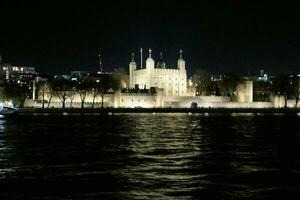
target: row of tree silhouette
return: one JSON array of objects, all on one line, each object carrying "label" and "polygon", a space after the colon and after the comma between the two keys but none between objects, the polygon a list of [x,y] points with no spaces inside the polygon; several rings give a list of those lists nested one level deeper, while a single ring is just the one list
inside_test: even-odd
[{"label": "row of tree silhouette", "polygon": [[[95,108],[95,99],[100,96],[101,100],[101,107],[103,107],[105,96],[110,93],[121,87],[121,80],[126,78],[125,73],[118,73],[115,75],[106,75],[98,77],[85,77],[78,81],[72,81],[62,78],[57,78],[49,77],[44,81],[37,82],[37,91],[40,98],[41,96],[42,108],[49,108],[52,98],[55,96],[59,98],[62,104],[62,108],[65,108],[66,101],[69,99],[71,108],[75,95],[78,94],[81,101],[81,108],[84,108],[86,98],[89,93],[92,97],[92,108]],[[239,74],[229,73],[222,77],[221,81],[215,81],[211,79],[211,75],[207,72],[203,70],[197,70],[193,77],[193,82],[196,86],[197,96],[206,95],[229,96],[232,102],[236,94],[235,92],[238,84],[242,82],[243,78]],[[254,92],[259,91],[270,96],[282,95],[284,98],[286,108],[287,106],[287,99],[290,98],[295,99],[296,105],[297,107],[299,100],[299,81],[297,76],[291,76],[286,74],[282,74],[268,82],[254,82]],[[17,81],[11,81],[5,82],[3,93],[6,99],[13,99],[14,101],[19,103],[19,107],[23,107],[26,99],[32,95],[32,81],[27,80],[21,82]],[[48,97],[46,102],[46,96]]]},{"label": "row of tree silhouette", "polygon": [[[195,84],[196,88],[197,95],[201,96],[202,95],[206,95],[229,96],[232,102],[233,101],[238,84],[243,81],[243,77],[238,74],[234,73],[228,73],[222,77],[222,79],[218,81],[212,80],[211,75],[207,71],[203,70],[197,70],[193,76],[193,83]],[[279,76],[270,81],[265,82],[261,81],[255,81],[254,84],[253,91],[255,94],[258,90],[263,94],[269,95],[264,99],[269,99],[273,96],[280,95],[284,97],[285,107],[287,107],[287,102],[288,98],[295,99],[295,104],[297,107],[299,100],[299,77],[296,75],[280,74]]]},{"label": "row of tree silhouette", "polygon": [[[113,76],[109,75],[104,75],[99,77],[90,77],[88,76],[83,78],[78,81],[74,81],[68,80],[62,77],[57,78],[53,78],[49,77],[46,80],[37,82],[37,95],[41,98],[42,108],[49,108],[53,97],[58,97],[62,104],[62,108],[66,108],[66,101],[69,100],[71,108],[75,95],[78,94],[81,101],[81,108],[84,108],[86,98],[89,93],[92,97],[92,103],[91,107],[94,108],[95,104],[95,99],[100,96],[101,100],[101,109],[104,105],[104,99],[106,95],[113,92],[121,87],[120,82],[120,77]],[[26,82],[22,83],[14,81],[7,81],[4,86],[4,94],[7,99],[13,99],[14,101],[19,103],[19,107],[24,107],[25,99],[32,96],[32,82]]]}]

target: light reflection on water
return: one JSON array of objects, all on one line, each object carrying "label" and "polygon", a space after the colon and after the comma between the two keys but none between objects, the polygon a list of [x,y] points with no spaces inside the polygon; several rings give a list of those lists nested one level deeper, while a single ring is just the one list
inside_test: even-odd
[{"label": "light reflection on water", "polygon": [[0,115],[0,133],[3,133],[4,132],[4,128],[5,120],[3,115]]},{"label": "light reflection on water", "polygon": [[[291,195],[300,196],[299,182],[300,178],[300,122],[300,117],[296,115],[262,115],[237,113],[231,114],[141,114],[126,114],[96,115],[92,114],[76,115],[26,115],[0,119],[0,187],[5,185],[7,189],[5,193],[0,194],[5,198],[13,196],[17,198],[26,199],[34,198],[77,199],[213,199],[237,199],[248,198],[259,199],[284,197]],[[58,187],[59,184],[68,185],[71,189]],[[49,187],[53,188],[50,193]]]},{"label": "light reflection on water", "polygon": [[6,135],[5,131],[5,127],[6,121],[4,116],[2,115],[0,115],[0,179],[2,179],[6,178],[12,174],[13,174],[15,170],[9,165],[9,162],[11,162],[10,158],[11,152],[11,148],[7,143],[5,139],[4,139]]}]

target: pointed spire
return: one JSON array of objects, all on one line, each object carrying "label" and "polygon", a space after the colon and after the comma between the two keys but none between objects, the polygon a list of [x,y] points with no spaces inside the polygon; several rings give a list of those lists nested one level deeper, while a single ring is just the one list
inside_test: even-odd
[{"label": "pointed spire", "polygon": [[131,62],[135,62],[134,59],[134,53],[132,51],[131,55],[132,59]]},{"label": "pointed spire", "polygon": [[149,58],[151,58],[152,51],[151,47],[149,50]]},{"label": "pointed spire", "polygon": [[160,52],[160,60],[162,60],[163,54],[163,52]]},{"label": "pointed spire", "polygon": [[183,51],[184,50],[180,49],[180,59],[183,59],[182,55],[183,53]]}]

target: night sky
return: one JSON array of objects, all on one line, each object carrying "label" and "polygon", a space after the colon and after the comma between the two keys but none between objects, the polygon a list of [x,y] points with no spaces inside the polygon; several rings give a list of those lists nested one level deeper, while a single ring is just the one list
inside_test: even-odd
[{"label": "night sky", "polygon": [[[135,52],[138,65],[140,65],[139,49],[153,48],[153,57],[157,59],[160,51],[163,51],[167,66],[176,67],[179,49],[184,49],[184,57],[189,75],[200,67],[212,73],[222,73],[234,71],[244,73],[253,73],[262,68],[272,74],[284,72],[300,72],[300,9],[298,4],[285,1],[280,3],[255,1],[236,0],[204,1],[147,0],[133,1],[115,1],[111,0],[86,3],[86,1],[66,4],[58,3],[31,3],[27,1],[17,2],[11,0],[0,3],[0,17],[1,21],[0,42],[0,52],[4,62],[16,65],[35,66],[39,72],[60,73],[67,73],[71,70],[97,70],[97,54],[101,53],[103,66],[106,72],[118,67],[123,67],[127,69],[131,52]],[[144,51],[144,59],[148,55]]]}]

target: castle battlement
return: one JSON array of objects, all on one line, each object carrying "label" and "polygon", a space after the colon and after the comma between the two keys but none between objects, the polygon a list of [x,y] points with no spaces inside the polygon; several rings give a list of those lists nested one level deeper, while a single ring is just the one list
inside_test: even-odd
[{"label": "castle battlement", "polygon": [[164,72],[162,71],[173,72],[178,72],[179,70],[180,69],[167,68],[161,69],[163,68],[156,68],[153,70]]}]

